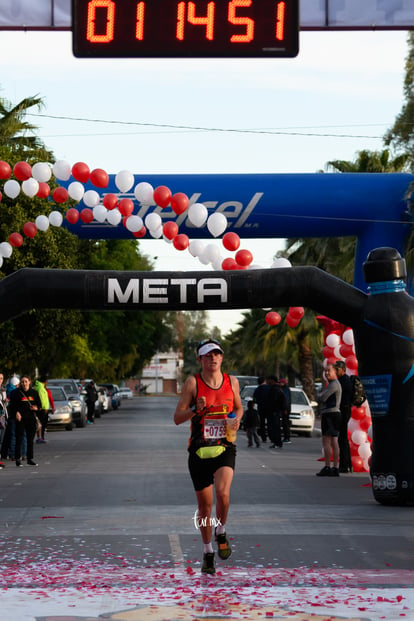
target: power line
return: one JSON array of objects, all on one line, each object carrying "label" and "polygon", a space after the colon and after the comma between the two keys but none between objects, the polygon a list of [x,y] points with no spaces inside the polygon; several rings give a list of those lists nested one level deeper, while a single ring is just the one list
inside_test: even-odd
[{"label": "power line", "polygon": [[[99,124],[135,126],[148,128],[153,127],[159,129],[179,130],[201,132],[232,133],[258,135],[283,135],[294,136],[317,137],[352,138],[375,139],[383,139],[383,136],[348,134],[308,132],[288,130],[284,129],[266,129],[222,128],[171,124],[115,120],[94,119],[88,118],[41,114],[30,113],[30,116],[60,120],[94,123]],[[347,126],[337,126],[341,128]],[[369,125],[362,125],[366,127]]]}]

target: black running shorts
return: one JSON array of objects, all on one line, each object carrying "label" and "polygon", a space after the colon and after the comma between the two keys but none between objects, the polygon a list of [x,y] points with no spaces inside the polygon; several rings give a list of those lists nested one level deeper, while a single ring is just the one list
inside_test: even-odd
[{"label": "black running shorts", "polygon": [[321,427],[322,435],[325,436],[337,437],[339,436],[341,421],[341,412],[328,412],[326,413],[322,413],[321,418]]},{"label": "black running shorts", "polygon": [[234,470],[235,466],[236,448],[235,444],[227,447],[225,451],[219,456],[214,458],[202,459],[193,452],[189,451],[188,465],[194,488],[196,491],[200,491],[214,483],[214,473],[220,468],[226,466],[230,467]]}]

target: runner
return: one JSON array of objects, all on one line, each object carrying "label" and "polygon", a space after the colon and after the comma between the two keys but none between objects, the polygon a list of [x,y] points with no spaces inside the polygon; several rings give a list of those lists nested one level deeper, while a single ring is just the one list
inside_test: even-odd
[{"label": "runner", "polygon": [[[202,573],[215,574],[215,557],[212,542],[213,524],[215,528],[215,539],[218,545],[218,554],[221,559],[228,559],[231,554],[231,549],[226,533],[226,523],[230,502],[230,490],[234,473],[236,450],[235,444],[226,439],[227,413],[235,412],[236,417],[231,424],[237,431],[243,414],[238,381],[235,377],[224,374],[221,370],[223,351],[220,344],[216,340],[211,339],[200,342],[197,348],[197,359],[201,366],[201,373],[189,377],[185,383],[174,416],[174,422],[178,425],[191,419],[191,432],[188,449],[189,453],[188,464],[197,499],[198,509],[196,524],[200,529],[203,543],[203,558]],[[216,518],[211,518],[213,503],[213,486],[216,494]]]}]

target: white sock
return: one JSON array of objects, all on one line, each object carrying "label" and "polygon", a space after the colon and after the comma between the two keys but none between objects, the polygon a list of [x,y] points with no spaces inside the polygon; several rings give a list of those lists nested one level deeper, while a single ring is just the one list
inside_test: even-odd
[{"label": "white sock", "polygon": [[218,535],[222,534],[226,532],[226,529],[225,524],[220,524],[216,527],[215,531],[216,535]]},{"label": "white sock", "polygon": [[203,544],[204,551],[205,555],[207,553],[213,553],[214,550],[213,549],[212,543],[210,542],[211,543]]}]

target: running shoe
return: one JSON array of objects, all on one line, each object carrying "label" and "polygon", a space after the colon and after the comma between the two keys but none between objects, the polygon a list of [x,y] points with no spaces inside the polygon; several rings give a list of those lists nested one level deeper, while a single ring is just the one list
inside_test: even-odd
[{"label": "running shoe", "polygon": [[227,538],[226,533],[220,534],[215,534],[215,539],[218,545],[218,554],[221,559],[225,560],[230,557],[232,552],[231,547]]},{"label": "running shoe", "polygon": [[203,558],[203,562],[201,572],[204,573],[214,575],[216,572],[215,567],[214,552],[210,553],[204,553]]}]

